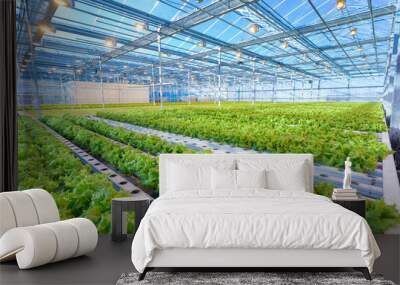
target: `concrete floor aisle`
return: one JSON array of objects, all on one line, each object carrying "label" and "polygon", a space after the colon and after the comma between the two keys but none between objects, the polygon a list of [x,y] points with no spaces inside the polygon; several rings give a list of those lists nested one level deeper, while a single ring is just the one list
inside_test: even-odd
[{"label": "concrete floor aisle", "polygon": [[111,236],[103,235],[99,237],[97,249],[87,256],[83,256],[27,270],[19,270],[15,262],[11,262],[0,264],[0,285],[18,285],[71,284],[77,284],[82,285],[86,284],[107,285],[115,284],[122,273],[135,271],[130,258],[132,238],[122,242],[111,242]]},{"label": "concrete floor aisle", "polygon": [[[99,236],[99,242],[95,251],[88,255],[28,270],[19,270],[15,262],[11,262],[0,264],[0,285],[18,285],[71,284],[95,284],[99,285],[108,284],[115,284],[122,273],[133,272],[134,268],[131,262],[130,256],[132,239],[131,238],[123,242],[112,242],[110,236]],[[398,285],[400,281],[400,234],[392,234],[390,235],[376,235],[376,239],[383,255],[376,262],[374,268],[374,273],[382,274],[385,278],[393,281]],[[316,271],[316,269],[309,268],[305,271]],[[332,271],[341,271],[344,269],[336,269],[332,268]],[[275,271],[271,269],[267,271]]]}]

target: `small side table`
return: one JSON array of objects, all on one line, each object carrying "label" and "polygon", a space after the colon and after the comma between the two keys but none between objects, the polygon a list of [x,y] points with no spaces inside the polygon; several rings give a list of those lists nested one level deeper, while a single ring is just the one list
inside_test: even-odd
[{"label": "small side table", "polygon": [[129,197],[117,198],[112,199],[112,241],[124,241],[127,237],[127,211],[135,211],[135,229],[136,231],[149,206],[153,200],[150,196],[143,192],[140,192]]},{"label": "small side table", "polygon": [[364,218],[365,218],[366,210],[366,200],[364,199],[362,199],[358,198],[360,199],[348,200],[336,200],[332,199],[333,202],[342,206],[343,207],[356,213]]}]

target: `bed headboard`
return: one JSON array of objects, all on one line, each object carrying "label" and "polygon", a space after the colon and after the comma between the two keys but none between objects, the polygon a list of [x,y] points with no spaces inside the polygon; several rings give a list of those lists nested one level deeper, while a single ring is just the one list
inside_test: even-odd
[{"label": "bed headboard", "polygon": [[280,162],[284,161],[289,163],[297,163],[304,162],[304,166],[306,167],[306,192],[314,192],[313,185],[313,154],[161,154],[159,160],[159,194],[162,195],[168,191],[167,186],[168,177],[167,172],[169,163],[180,163],[183,161],[190,164],[197,165],[203,165],[218,163],[218,161],[230,161],[235,162],[241,159],[248,160],[254,159],[255,160],[265,160],[269,163]]}]

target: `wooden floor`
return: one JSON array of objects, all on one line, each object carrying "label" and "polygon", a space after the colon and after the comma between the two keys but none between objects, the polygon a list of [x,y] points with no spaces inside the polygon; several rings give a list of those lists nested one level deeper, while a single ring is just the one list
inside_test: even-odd
[{"label": "wooden floor", "polygon": [[[130,256],[131,239],[120,243],[112,242],[109,236],[100,236],[98,245],[96,250],[87,256],[80,257],[28,270],[19,270],[15,262],[9,262],[0,265],[0,285],[26,284],[40,285],[47,284],[115,284],[122,273],[134,271]],[[376,238],[383,255],[376,261],[374,273],[384,274],[385,279],[393,280],[396,284],[400,284],[400,235],[377,235]],[[306,271],[313,271],[312,268]]]}]

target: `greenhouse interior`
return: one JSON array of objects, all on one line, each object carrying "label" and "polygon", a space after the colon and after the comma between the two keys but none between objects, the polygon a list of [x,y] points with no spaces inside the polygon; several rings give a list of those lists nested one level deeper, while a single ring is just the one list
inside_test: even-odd
[{"label": "greenhouse interior", "polygon": [[0,284],[376,284],[400,284],[400,0],[25,0],[2,0],[0,4],[0,107],[1,111],[0,172]]}]

